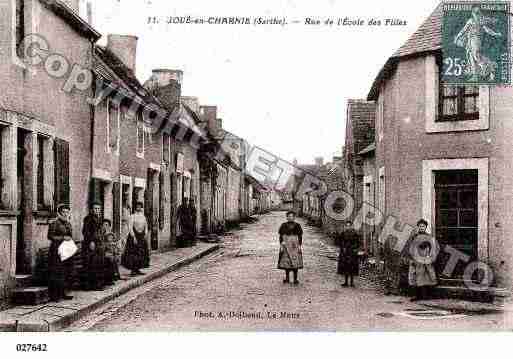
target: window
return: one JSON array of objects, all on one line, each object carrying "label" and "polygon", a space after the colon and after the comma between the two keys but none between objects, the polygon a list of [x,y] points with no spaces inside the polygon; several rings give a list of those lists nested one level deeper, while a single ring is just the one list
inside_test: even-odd
[{"label": "window", "polygon": [[25,28],[24,9],[25,7],[24,0],[16,0],[15,27],[16,25],[16,51],[19,57],[23,56],[24,50],[22,46],[25,35]]},{"label": "window", "polygon": [[120,111],[119,107],[113,104],[109,99],[107,104],[108,110],[107,121],[108,119],[108,128],[107,126],[108,134],[108,152],[112,151],[117,152],[119,151],[119,121]]},{"label": "window", "polygon": [[441,56],[438,56],[436,60],[437,64],[438,76],[437,80],[438,84],[438,111],[437,122],[451,121],[479,120],[479,86],[469,86],[447,85],[442,82],[442,73]]},{"label": "window", "polygon": [[137,155],[143,157],[144,155],[144,124],[143,120],[142,113],[139,112],[137,115],[137,147],[136,149]]},{"label": "window", "polygon": [[441,83],[441,56],[430,55],[425,58],[425,111],[426,115],[425,123],[426,133],[433,133],[488,130],[490,122],[490,90],[488,86],[461,86],[445,84]]},{"label": "window", "polygon": [[475,120],[479,119],[479,86],[466,86],[444,85],[440,82],[441,84],[439,91],[439,112],[438,121],[452,121]]}]

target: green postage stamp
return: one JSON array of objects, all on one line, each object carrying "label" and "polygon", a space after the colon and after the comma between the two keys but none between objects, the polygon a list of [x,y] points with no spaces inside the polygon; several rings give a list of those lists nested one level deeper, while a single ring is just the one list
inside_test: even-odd
[{"label": "green postage stamp", "polygon": [[442,81],[448,84],[460,84],[507,85],[511,84],[511,39],[510,16],[510,2],[498,1],[482,1],[478,2],[443,2],[442,42],[443,50],[443,60]]}]

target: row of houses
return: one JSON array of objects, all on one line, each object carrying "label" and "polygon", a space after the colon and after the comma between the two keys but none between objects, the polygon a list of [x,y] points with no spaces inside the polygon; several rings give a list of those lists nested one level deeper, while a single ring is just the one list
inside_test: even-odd
[{"label": "row of houses", "polygon": [[[444,272],[452,255],[443,249],[436,260],[437,274],[447,283],[458,286],[469,263],[479,261],[493,270],[493,286],[511,288],[513,263],[512,227],[513,214],[513,161],[510,155],[513,149],[511,138],[513,134],[513,89],[508,86],[462,86],[446,85],[441,81],[442,61],[442,5],[440,5],[405,43],[388,59],[372,84],[366,99],[349,100],[347,104],[347,128],[342,161],[337,170],[337,185],[352,196],[358,209],[367,204],[378,209],[387,217],[391,215],[398,224],[388,229],[397,237],[421,218],[429,222],[428,230],[442,246],[449,246],[460,253],[455,269],[451,273]],[[307,194],[298,200],[302,214],[322,223],[327,232],[337,231],[323,213],[323,197],[312,198]],[[382,252],[377,237],[384,225],[384,221],[376,226],[363,226],[363,247],[369,256],[382,261]],[[318,177],[323,178],[322,167],[318,164],[313,170]],[[344,224],[334,223],[342,228]]]},{"label": "row of houses", "polygon": [[[68,203],[71,208],[74,240],[81,240],[81,224],[92,202],[101,202],[104,217],[112,220],[114,232],[120,237],[128,234],[128,218],[137,202],[143,201],[150,227],[152,251],[165,251],[176,247],[180,232],[176,211],[186,199],[192,200],[197,212],[197,231],[204,235],[217,232],[258,212],[270,210],[272,192],[246,173],[245,163],[249,146],[245,140],[224,129],[215,106],[202,106],[197,98],[182,96],[183,72],[175,69],[156,69],[143,85],[136,77],[138,37],[124,35],[108,34],[106,46],[97,45],[101,35],[91,25],[91,8],[89,4],[86,20],[80,16],[81,0],[7,0],[1,2],[0,23],[0,194],[0,303],[5,303],[17,281],[34,274],[40,250],[48,247],[47,230],[58,203]],[[67,90],[66,85],[75,69],[87,69],[92,76],[91,87]],[[37,66],[25,60],[33,55],[35,45],[44,59]],[[29,49],[24,41],[28,34],[37,34],[39,41]],[[84,70],[82,82],[89,74]]]}]

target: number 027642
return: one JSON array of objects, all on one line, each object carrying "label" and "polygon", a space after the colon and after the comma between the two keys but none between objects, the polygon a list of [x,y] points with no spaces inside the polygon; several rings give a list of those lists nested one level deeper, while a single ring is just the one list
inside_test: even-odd
[{"label": "number 027642", "polygon": [[19,352],[47,352],[48,350],[47,344],[17,344],[16,347],[16,351]]}]

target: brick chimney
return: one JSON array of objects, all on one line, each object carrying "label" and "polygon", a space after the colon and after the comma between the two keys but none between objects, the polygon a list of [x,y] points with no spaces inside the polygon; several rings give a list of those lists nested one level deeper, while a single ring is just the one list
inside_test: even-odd
[{"label": "brick chimney", "polygon": [[219,125],[217,119],[217,106],[201,106],[200,109],[200,115],[203,121],[207,123],[208,132],[215,138],[218,134]]},{"label": "brick chimney", "polygon": [[156,96],[157,96],[167,109],[171,111],[178,104],[182,101],[181,94],[181,90],[183,78],[183,71],[171,69],[154,69],[150,78],[143,86]]},{"label": "brick chimney", "polygon": [[78,15],[80,14],[80,0],[60,0],[71,9]]},{"label": "brick chimney", "polygon": [[107,38],[107,49],[117,56],[123,63],[126,66],[133,72],[135,73],[136,69],[136,63],[137,47],[138,37],[136,36],[129,35],[109,34]]}]

